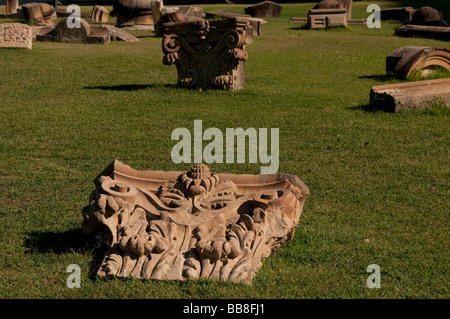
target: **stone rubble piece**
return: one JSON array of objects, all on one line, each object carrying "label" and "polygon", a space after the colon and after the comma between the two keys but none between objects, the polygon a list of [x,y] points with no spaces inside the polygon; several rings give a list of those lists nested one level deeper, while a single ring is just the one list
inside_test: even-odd
[{"label": "stone rubble piece", "polygon": [[0,48],[9,48],[28,49],[32,50],[32,28],[26,24],[18,23],[2,23],[0,26]]},{"label": "stone rubble piece", "polygon": [[110,33],[110,37],[111,41],[115,41],[134,42],[139,42],[139,39],[120,28],[115,27],[111,25],[103,24],[101,27],[109,29]]},{"label": "stone rubble piece", "polygon": [[73,43],[96,44],[106,44],[110,42],[110,32],[108,28],[100,27],[91,27],[88,22],[83,19],[79,19],[80,24],[79,28],[75,27],[71,28],[68,26],[67,19],[69,18],[64,18],[57,24],[55,28],[48,32],[44,34],[37,34],[36,39],[38,41],[50,42]]},{"label": "stone rubble piece", "polygon": [[244,87],[244,63],[247,59],[247,53],[245,49],[246,41],[246,32],[248,21],[242,18],[232,18],[219,20],[208,20],[202,19],[195,21],[162,23],[162,29],[163,39],[162,44],[164,56],[163,61],[165,65],[175,64],[178,72],[178,85],[187,88],[206,89],[210,88],[234,91]]},{"label": "stone rubble piece", "polygon": [[91,233],[100,228],[108,229],[110,246],[96,274],[100,277],[132,277],[142,279],[169,280],[205,279],[250,284],[262,265],[262,260],[268,257],[272,252],[292,239],[309,192],[308,188],[298,177],[286,174],[244,175],[211,173],[207,165],[199,164],[189,172],[138,171],[116,160],[94,179],[95,189],[90,195],[89,204],[82,209],[82,228],[85,233]]},{"label": "stone rubble piece", "polygon": [[446,78],[444,79],[430,80],[395,84],[376,86],[372,87],[370,93],[370,103],[378,108],[379,108],[392,112],[397,112],[401,110],[412,110],[430,107],[434,104],[443,102],[450,108],[450,78]]},{"label": "stone rubble piece", "polygon": [[431,26],[419,25],[405,24],[400,26],[395,29],[395,35],[405,37],[420,37],[429,38],[447,41],[450,41],[450,27],[438,26]]},{"label": "stone rubble piece", "polygon": [[18,13],[19,1],[20,0],[6,0],[6,14],[9,15],[16,14]]},{"label": "stone rubble piece", "polygon": [[53,20],[56,16],[54,7],[46,3],[38,3],[34,2],[32,3],[22,4],[22,12],[25,20],[35,24],[48,24],[53,25]]},{"label": "stone rubble piece", "polygon": [[102,23],[106,23],[108,22],[109,12],[105,7],[97,5],[94,5],[94,6],[91,12],[91,21],[94,22]]},{"label": "stone rubble piece", "polygon": [[279,18],[283,7],[281,4],[270,1],[264,1],[245,8],[244,11],[247,14],[253,17],[262,18]]},{"label": "stone rubble piece", "polygon": [[115,0],[113,7],[113,11],[109,14],[112,16],[117,16],[116,27],[124,27],[128,29],[149,29],[153,30],[154,26],[154,22],[152,14],[152,0]]},{"label": "stone rubble piece", "polygon": [[353,0],[323,0],[319,2],[313,7],[313,10],[320,9],[341,9],[346,10],[347,14],[347,21],[351,19],[352,15],[352,4]]},{"label": "stone rubble piece", "polygon": [[229,11],[225,10],[218,9],[216,10],[212,10],[206,13],[206,18],[224,17],[225,18],[234,18],[238,17],[247,19],[249,24],[248,31],[249,34],[247,43],[250,43],[252,39],[252,36],[257,36],[261,35],[261,25],[268,22],[260,18],[255,18],[247,14],[242,14]]},{"label": "stone rubble piece", "polygon": [[435,69],[440,68],[447,69],[450,73],[450,48],[438,47],[405,46],[396,49],[389,54],[386,58],[386,72],[395,74],[398,78],[404,78],[411,74],[414,71],[420,71],[422,76],[426,76],[432,73]]}]

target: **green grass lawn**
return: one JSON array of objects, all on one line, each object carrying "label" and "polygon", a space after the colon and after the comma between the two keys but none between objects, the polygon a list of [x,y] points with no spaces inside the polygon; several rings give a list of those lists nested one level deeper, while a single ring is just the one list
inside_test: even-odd
[{"label": "green grass lawn", "polygon": [[[280,19],[269,19],[262,27],[262,34],[247,46],[249,58],[245,65],[245,88],[237,92],[184,90],[176,87],[176,67],[162,65],[161,39],[149,31],[131,31],[141,39],[136,43],[112,42],[106,45],[86,45],[34,42],[32,51],[0,49],[0,298],[449,298],[449,194],[449,108],[437,105],[427,110],[393,113],[367,110],[371,86],[401,82],[385,75],[385,58],[394,49],[407,45],[449,47],[449,42],[417,38],[401,38],[393,35],[398,22],[383,20],[381,29],[369,29],[364,25],[350,25],[347,30],[303,30],[300,24],[289,23],[291,17],[305,17],[312,4],[285,4]],[[100,236],[85,236],[81,230],[81,212],[94,188],[93,179],[116,157],[136,169],[155,170],[189,170],[192,164],[173,164],[170,155],[175,142],[170,137],[174,128],[185,127],[192,132],[195,119],[203,119],[203,128],[280,128],[280,172],[296,175],[308,185],[310,193],[293,240],[265,260],[252,285],[208,281],[166,282],[125,279],[100,280],[94,277],[106,247]],[[216,164],[210,164],[211,171],[259,174],[260,164]],[[68,289],[66,267],[71,264],[80,264],[82,277],[81,289]],[[366,267],[377,263],[381,269],[381,289],[368,289]],[[367,18],[366,8],[371,2],[354,2],[353,18]],[[246,5],[203,5],[204,11],[219,8],[241,12]],[[434,5],[450,18],[450,5],[440,1],[414,1]],[[378,2],[384,7],[406,4],[391,2]]]}]

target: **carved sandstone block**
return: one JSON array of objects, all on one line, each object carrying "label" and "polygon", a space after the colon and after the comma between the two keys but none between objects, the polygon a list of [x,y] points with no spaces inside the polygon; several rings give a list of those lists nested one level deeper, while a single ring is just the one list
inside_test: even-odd
[{"label": "carved sandstone block", "polygon": [[17,48],[32,49],[32,28],[26,24],[18,23],[4,23],[0,25],[0,48]]},{"label": "carved sandstone block", "polygon": [[238,18],[218,20],[208,20],[200,19],[196,21],[164,23],[162,25],[163,40],[162,44],[164,56],[163,63],[167,65],[175,64],[178,72],[178,84],[183,87],[194,88],[215,88],[233,91],[244,87],[244,63],[247,59],[247,52],[245,52],[247,20]]},{"label": "carved sandstone block", "polygon": [[98,276],[134,277],[143,279],[178,280],[205,278],[224,281],[250,283],[261,266],[261,261],[270,255],[272,251],[292,239],[296,227],[309,191],[307,186],[296,177],[286,174],[252,175],[212,174],[207,166],[200,163],[188,172],[137,171],[117,160],[112,163],[94,180],[96,188],[91,194],[88,205],[82,211],[83,218],[82,229],[88,233],[99,227],[106,227],[109,231],[111,245],[98,271]]}]

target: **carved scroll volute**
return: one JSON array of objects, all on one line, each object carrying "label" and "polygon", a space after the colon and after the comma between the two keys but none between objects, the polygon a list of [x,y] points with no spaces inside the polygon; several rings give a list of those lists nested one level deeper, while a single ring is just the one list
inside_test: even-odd
[{"label": "carved scroll volute", "polygon": [[92,232],[97,226],[102,225],[106,226],[109,230],[111,234],[111,241],[114,243],[119,241],[118,231],[122,225],[128,224],[128,220],[131,212],[134,208],[138,193],[135,187],[123,182],[117,182],[107,176],[100,177],[100,183],[95,190],[91,193],[88,206],[84,207],[82,212],[83,218],[82,228],[87,233]]}]

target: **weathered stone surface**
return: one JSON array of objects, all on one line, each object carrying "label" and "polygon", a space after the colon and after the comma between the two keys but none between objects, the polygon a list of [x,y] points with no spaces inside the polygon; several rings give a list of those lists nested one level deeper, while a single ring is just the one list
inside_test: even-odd
[{"label": "weathered stone surface", "polygon": [[109,14],[112,16],[117,16],[116,26],[119,27],[128,27],[128,28],[136,26],[153,26],[154,22],[151,9],[152,1],[150,0],[116,0],[113,7],[113,11]]},{"label": "weathered stone surface", "polygon": [[179,9],[178,11],[182,13],[186,16],[190,16],[195,17],[202,18],[202,11],[203,9],[199,7],[189,6],[185,6],[183,7],[179,7]]},{"label": "weathered stone surface", "polygon": [[2,23],[0,26],[0,48],[15,48],[32,49],[32,31],[31,27],[25,24],[19,23]]},{"label": "weathered stone surface", "polygon": [[109,12],[105,7],[97,5],[95,5],[92,10],[91,15],[91,21],[94,22],[99,22],[104,23],[108,22]]},{"label": "weathered stone surface", "polygon": [[405,37],[420,37],[437,39],[441,40],[450,41],[450,27],[438,26],[431,26],[419,25],[405,24],[400,26],[395,29],[395,35]]},{"label": "weathered stone surface", "polygon": [[80,18],[80,27],[69,27],[67,20],[69,18],[65,18],[59,22],[53,30],[45,34],[38,34],[35,38],[39,41],[50,41],[68,43],[75,43],[98,44],[106,44],[110,42],[110,33],[108,28],[100,27],[91,27],[88,22]]},{"label": "weathered stone surface", "polygon": [[450,48],[432,47],[406,46],[393,51],[386,57],[386,71],[394,73],[397,77],[404,78],[414,71],[420,71],[424,77],[425,76],[433,72],[434,69],[439,68],[443,68],[450,71]]},{"label": "weathered stone surface", "polygon": [[347,13],[347,20],[350,20],[352,15],[352,4],[353,0],[323,0],[316,4],[313,8],[314,9],[345,9]]},{"label": "weathered stone surface", "polygon": [[439,11],[433,8],[428,6],[423,6],[425,7],[421,7],[414,12],[410,22],[410,24],[415,25],[438,26],[443,26],[447,27],[449,26],[445,20],[444,19],[443,14]]},{"label": "weathered stone surface", "polygon": [[247,7],[244,9],[245,13],[253,17],[264,18],[276,18],[280,17],[282,6],[281,4],[269,1],[263,1],[265,2],[258,3],[252,6]]},{"label": "weathered stone surface", "polygon": [[398,8],[391,8],[381,9],[380,12],[380,16],[381,20],[391,20],[410,21],[415,11],[416,10],[412,7],[400,7]]},{"label": "weathered stone surface", "polygon": [[371,87],[370,98],[371,104],[379,108],[382,108],[388,111],[396,112],[400,110],[411,110],[429,107],[435,103],[442,102],[446,103],[449,108],[450,106],[450,78],[443,79],[422,81],[377,86]]},{"label": "weathered stone surface", "polygon": [[22,4],[22,9],[25,20],[31,22],[35,24],[53,24],[52,18],[55,12],[54,7],[48,4],[44,3],[37,3],[33,2],[33,3]]},{"label": "weathered stone surface", "polygon": [[164,56],[163,63],[167,65],[175,64],[178,72],[178,84],[183,87],[194,88],[215,88],[233,91],[244,87],[244,63],[247,59],[245,48],[246,31],[248,20],[239,18],[234,19],[212,20],[202,20],[191,22],[176,22],[163,24],[163,48]]},{"label": "weathered stone surface", "polygon": [[180,280],[206,278],[223,281],[250,283],[260,268],[262,260],[268,257],[272,251],[292,239],[309,192],[308,187],[295,176],[284,174],[254,175],[211,174],[208,167],[201,163],[188,172],[137,171],[117,160],[112,163],[94,180],[96,188],[90,196],[89,203],[82,211],[83,219],[82,228],[87,234],[100,227],[107,227],[110,235],[110,247],[97,273],[101,277],[110,276],[165,280]]},{"label": "weathered stone surface", "polygon": [[116,41],[133,42],[137,42],[140,40],[139,39],[120,28],[105,24],[104,24],[100,26],[109,29],[111,41]]},{"label": "weathered stone surface", "polygon": [[6,0],[6,14],[10,15],[11,14],[17,14],[17,10],[19,5],[19,0]]},{"label": "weathered stone surface", "polygon": [[[251,28],[249,28],[249,31],[252,31],[250,35],[257,36],[261,35],[261,25],[267,23],[267,21],[266,21],[261,18],[255,18],[247,14],[242,14],[225,10],[218,9],[216,10],[212,10],[206,13],[206,17],[209,18],[221,17],[230,18],[236,18],[236,17],[249,19],[248,20],[249,24]],[[246,42],[249,43],[251,42]]]},{"label": "weathered stone surface", "polygon": [[312,29],[321,29],[331,27],[347,27],[347,13],[345,9],[313,9],[308,11],[308,20],[307,25]]}]

